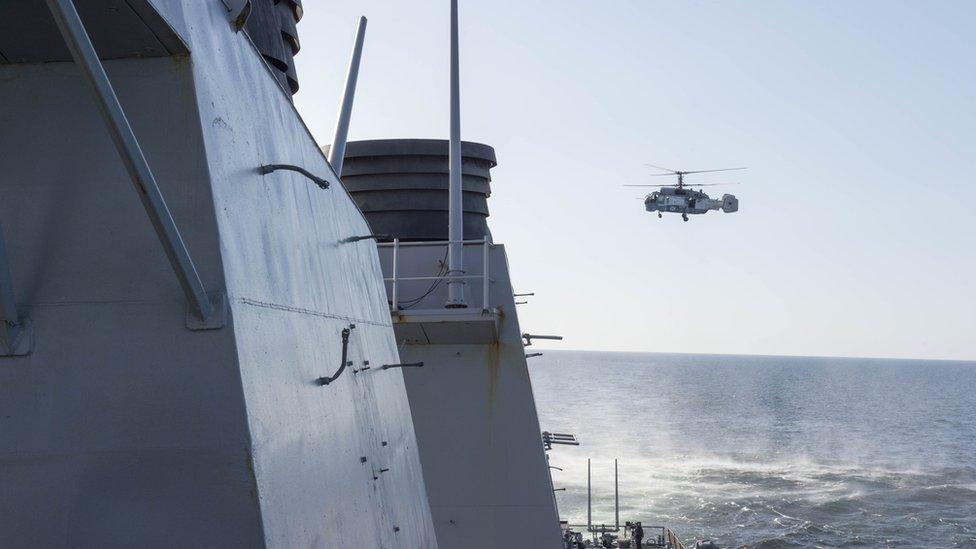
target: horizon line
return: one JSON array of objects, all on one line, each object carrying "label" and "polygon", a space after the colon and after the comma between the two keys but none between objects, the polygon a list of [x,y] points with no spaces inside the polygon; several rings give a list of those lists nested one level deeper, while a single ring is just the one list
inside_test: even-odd
[{"label": "horizon line", "polygon": [[539,347],[539,351],[546,352],[581,352],[604,353],[631,354],[687,355],[710,356],[731,356],[754,357],[831,359],[872,360],[950,362],[972,363],[976,366],[976,358],[966,359],[934,358],[902,357],[854,356],[832,355],[801,355],[779,354],[739,353],[722,353],[666,351],[642,351],[620,350],[572,349],[543,348]]}]

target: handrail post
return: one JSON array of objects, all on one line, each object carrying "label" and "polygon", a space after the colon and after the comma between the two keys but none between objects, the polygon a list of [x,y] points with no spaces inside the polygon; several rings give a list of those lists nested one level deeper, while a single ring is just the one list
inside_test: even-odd
[{"label": "handrail post", "polygon": [[398,311],[398,259],[399,239],[394,237],[393,243],[392,262],[393,260],[392,269],[392,303],[391,307],[393,311]]},{"label": "handrail post", "polygon": [[483,311],[489,311],[489,265],[490,245],[489,238],[486,234],[484,237],[483,252]]},{"label": "handrail post", "polygon": [[108,77],[72,0],[46,0],[47,5],[73,58],[91,89],[103,119],[147,213],[195,316],[201,321],[194,324],[197,328],[216,328],[223,325],[219,318],[215,324],[212,318],[215,311],[162,195],[137,139],[126,117]]}]

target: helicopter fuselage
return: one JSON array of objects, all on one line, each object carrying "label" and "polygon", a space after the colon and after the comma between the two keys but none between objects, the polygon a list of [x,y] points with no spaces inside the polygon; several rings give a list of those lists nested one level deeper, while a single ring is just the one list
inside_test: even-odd
[{"label": "helicopter fuselage", "polygon": [[645,200],[645,210],[650,211],[680,213],[684,216],[691,215],[704,214],[711,210],[722,210],[727,213],[738,211],[738,201],[733,194],[724,194],[721,200],[711,198],[704,192],[686,188],[670,187],[665,187],[646,195]]}]

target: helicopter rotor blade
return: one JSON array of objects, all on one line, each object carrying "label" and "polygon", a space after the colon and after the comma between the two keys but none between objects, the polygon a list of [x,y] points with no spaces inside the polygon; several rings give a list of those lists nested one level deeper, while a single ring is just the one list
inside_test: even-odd
[{"label": "helicopter rotor blade", "polygon": [[689,171],[681,172],[684,174],[689,174],[706,173],[717,172],[732,171],[749,169],[746,167],[739,167],[735,168],[716,169],[706,170],[701,170]]},{"label": "helicopter rotor blade", "polygon": [[[742,184],[739,182],[722,182],[720,183],[694,184],[683,184],[682,187],[696,187],[713,186],[736,185]],[[663,184],[659,185],[651,184],[625,184],[624,187],[651,187],[655,188],[672,187],[678,187],[678,184]]]},{"label": "helicopter rotor blade", "polygon": [[673,170],[659,166],[654,165],[649,163],[645,163],[644,165],[650,167],[668,172],[671,172],[667,174],[653,174],[656,175],[674,175],[678,173],[676,170]]}]

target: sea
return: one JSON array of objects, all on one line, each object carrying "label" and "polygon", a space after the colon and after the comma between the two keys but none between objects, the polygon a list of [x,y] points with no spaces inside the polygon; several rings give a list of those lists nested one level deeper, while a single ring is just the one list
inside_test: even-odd
[{"label": "sea", "polygon": [[587,523],[587,462],[592,472],[592,522],[615,523],[614,463],[617,459],[620,522],[641,521],[648,536],[657,536],[649,526],[669,525],[690,548],[696,540],[709,539],[723,548],[854,547],[976,547],[976,362],[799,357],[546,351],[528,362],[542,430],[577,435],[580,446],[555,446],[548,452],[560,517],[578,525]]}]

